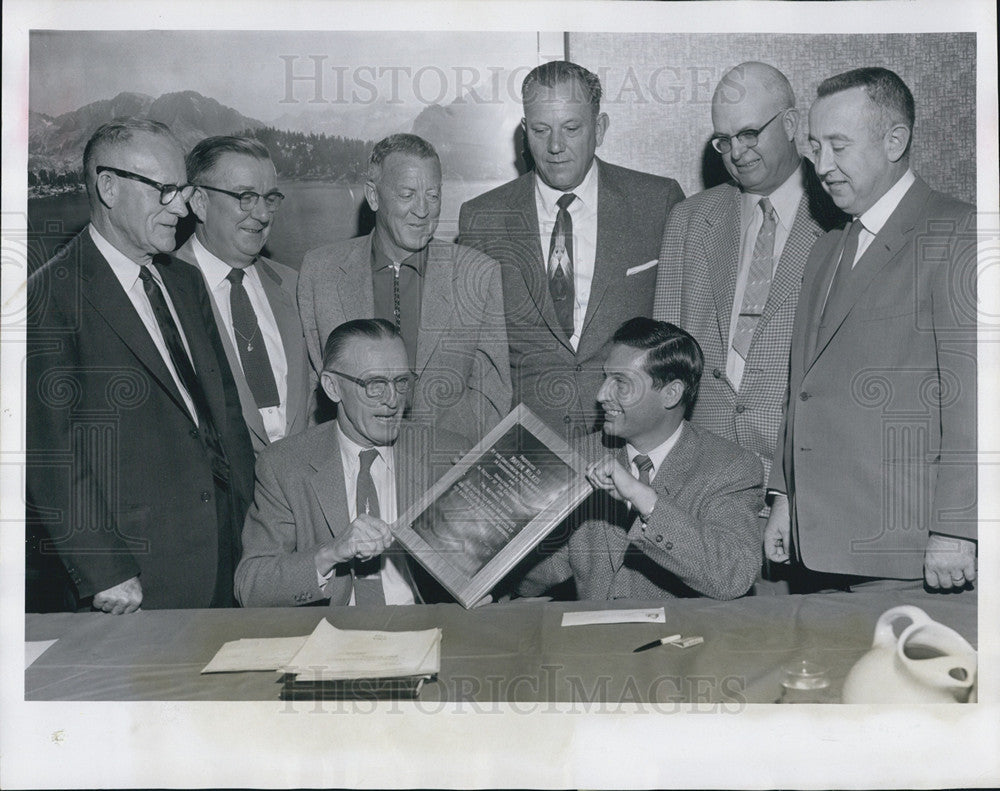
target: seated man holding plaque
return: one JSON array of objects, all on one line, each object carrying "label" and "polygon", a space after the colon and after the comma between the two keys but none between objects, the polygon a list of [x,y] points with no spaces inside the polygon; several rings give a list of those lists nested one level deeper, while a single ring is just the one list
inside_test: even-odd
[{"label": "seated man holding plaque", "polygon": [[[243,528],[243,554],[235,575],[236,594],[242,606],[271,607],[328,602],[332,605],[412,604],[421,600],[406,553],[396,549],[388,526],[407,505],[433,484],[432,452],[456,446],[456,439],[426,425],[402,424],[403,409],[414,384],[403,339],[391,323],[377,318],[347,321],[333,330],[325,344],[321,384],[326,394],[338,407],[336,419],[266,447],[257,460],[254,499]],[[441,451],[440,473],[450,466],[451,451]]]},{"label": "seated man holding plaque", "polygon": [[702,596],[728,600],[744,595],[754,582],[760,563],[760,535],[757,518],[762,498],[762,466],[754,454],[684,419],[696,397],[703,364],[702,352],[693,337],[674,325],[637,316],[618,327],[604,365],[604,380],[597,396],[604,413],[603,432],[586,436],[577,448],[588,461],[587,477],[596,490],[569,519],[576,524],[568,539],[529,570],[518,586],[519,595],[536,596],[572,578],[579,599],[649,599]]}]

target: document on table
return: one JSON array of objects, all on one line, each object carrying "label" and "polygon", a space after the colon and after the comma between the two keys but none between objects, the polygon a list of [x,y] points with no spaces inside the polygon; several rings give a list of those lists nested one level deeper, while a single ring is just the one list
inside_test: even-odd
[{"label": "document on table", "polygon": [[273,671],[288,663],[302,647],[307,640],[306,636],[282,638],[260,638],[242,639],[225,643],[201,673],[254,671]]},{"label": "document on table", "polygon": [[43,641],[29,641],[25,643],[25,668],[29,667],[50,647],[57,641],[56,639]]},{"label": "document on table", "polygon": [[664,608],[610,610],[570,612],[562,613],[562,627],[601,624],[630,623],[665,623],[665,613]]}]

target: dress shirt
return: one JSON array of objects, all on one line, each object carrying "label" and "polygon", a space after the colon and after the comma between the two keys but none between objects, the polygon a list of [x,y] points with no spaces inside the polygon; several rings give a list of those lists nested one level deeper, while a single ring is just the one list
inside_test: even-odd
[{"label": "dress shirt", "polygon": [[[726,374],[734,389],[738,391],[746,362],[732,347],[732,343],[742,305],[757,236],[763,223],[763,214],[758,207],[762,195],[742,191],[740,203],[741,246],[735,294],[730,318]],[[801,165],[778,187],[768,196],[776,216],[772,278],[804,195],[804,177]]]},{"label": "dress shirt", "polygon": [[395,326],[394,301],[394,273],[399,272],[400,316],[400,330],[407,352],[411,370],[416,367],[416,353],[421,317],[422,291],[427,259],[427,248],[412,254],[399,262],[393,260],[383,252],[376,232],[372,241],[372,266],[374,309],[374,317],[384,319]]},{"label": "dress shirt", "polygon": [[630,443],[626,443],[626,452],[629,459],[631,472],[637,479],[639,475],[638,467],[635,462],[635,458],[640,455],[648,456],[653,466],[650,472],[650,482],[654,479],[662,464],[681,436],[684,425],[682,421],[672,434],[660,445],[645,453],[638,450]]},{"label": "dress shirt", "polygon": [[915,175],[912,170],[908,169],[897,182],[871,207],[859,217],[863,226],[858,238],[858,249],[852,267],[857,263],[898,206],[909,189],[915,181]]},{"label": "dress shirt", "polygon": [[536,208],[543,259],[541,263],[548,281],[548,251],[558,211],[557,201],[563,194],[574,193],[576,198],[567,209],[572,219],[573,227],[573,265],[575,302],[574,311],[574,332],[570,339],[572,349],[577,350],[585,318],[595,269],[598,215],[598,187],[596,159],[591,165],[582,183],[566,193],[551,188],[536,175]]},{"label": "dress shirt", "polygon": [[[148,332],[174,382],[196,426],[199,422],[197,412],[190,394],[184,386],[174,366],[155,315],[140,278],[140,265],[130,259],[116,248],[91,224],[89,230],[92,240],[111,268]],[[191,353],[182,327],[168,291],[156,268],[151,262],[146,265],[160,289],[181,338],[185,351],[191,360]]]},{"label": "dress shirt", "polygon": [[[283,344],[275,318],[263,287],[257,267],[253,263],[244,269],[243,284],[257,318],[259,330],[263,338],[279,395],[279,405],[259,409],[269,440],[273,442],[285,436],[287,424],[287,379],[288,367]],[[227,278],[232,268],[204,247],[198,238],[193,237],[194,256],[223,323],[224,329],[237,351],[237,357],[242,367],[242,358],[239,354],[238,346],[242,341],[236,337],[232,319],[230,293],[232,285]]]},{"label": "dress shirt", "polygon": [[[396,488],[394,470],[394,449],[390,446],[376,447],[379,454],[372,464],[370,470],[379,501],[380,518],[389,525],[397,519]],[[386,605],[403,605],[416,603],[415,586],[403,555],[381,554],[381,576]],[[360,466],[359,453],[367,448],[346,437],[338,423],[337,435],[343,468],[349,518],[352,523],[356,516],[356,498],[357,478]],[[320,588],[332,577],[333,570],[319,580]],[[348,605],[355,605],[355,596],[353,590]]]}]

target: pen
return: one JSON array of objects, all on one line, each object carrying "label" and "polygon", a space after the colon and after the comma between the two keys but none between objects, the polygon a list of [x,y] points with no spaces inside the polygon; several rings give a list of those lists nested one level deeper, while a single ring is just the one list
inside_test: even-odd
[{"label": "pen", "polygon": [[681,634],[677,634],[655,640],[649,643],[643,645],[633,650],[633,653],[636,653],[648,650],[653,648],[680,640],[681,638]]}]

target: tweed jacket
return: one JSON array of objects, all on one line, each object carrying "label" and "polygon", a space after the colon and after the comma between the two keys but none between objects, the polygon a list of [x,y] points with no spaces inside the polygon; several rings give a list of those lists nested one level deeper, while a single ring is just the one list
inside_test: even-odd
[{"label": "tweed jacket", "polygon": [[[298,273],[292,269],[262,256],[256,262],[256,267],[280,334],[287,364],[285,437],[305,429],[309,392],[309,368],[304,338],[296,304],[296,288]],[[224,324],[213,292],[208,288],[211,299],[213,316],[239,393],[244,419],[249,430],[255,456],[270,443],[261,415],[244,373],[239,355],[230,338],[229,329]],[[197,267],[192,237],[174,253],[179,258]]]},{"label": "tweed jacket", "polygon": [[499,262],[503,272],[503,294],[515,404],[524,402],[553,429],[564,436],[595,430],[600,414],[595,398],[602,380],[602,367],[614,330],[630,317],[651,315],[657,256],[667,215],[673,205],[684,198],[676,181],[611,165],[597,159],[598,211],[595,265],[589,300],[577,349],[573,349],[556,316],[549,292],[545,260],[540,241],[536,204],[535,173],[530,173],[464,203],[460,213],[460,242],[481,250]]},{"label": "tweed jacket", "polygon": [[[511,389],[507,339],[502,312],[503,301],[498,263],[474,250],[437,239],[430,241],[423,289],[415,368],[418,378],[409,415],[414,420],[442,426],[474,443],[504,417],[511,408]],[[374,316],[374,298],[371,264],[372,234],[315,249],[306,254],[299,277],[298,302],[310,360],[314,389],[322,369],[323,347],[331,331],[345,321]]]},{"label": "tweed jacket", "polygon": [[929,532],[976,538],[976,412],[976,249],[975,208],[932,190],[918,177],[856,264],[845,296],[824,316],[824,305],[846,240],[847,229],[830,232],[816,243],[808,263],[793,334],[788,404],[768,488],[789,493],[794,551],[805,566],[815,571],[912,580],[923,576],[923,557]]},{"label": "tweed jacket", "polygon": [[[646,599],[702,596],[727,600],[744,595],[752,586],[761,565],[761,540],[758,515],[762,500],[762,466],[752,453],[694,424],[684,422],[682,433],[650,484],[659,496],[655,508],[644,524],[628,506],[597,490],[569,518],[571,532],[567,541],[530,570],[517,586],[519,595],[537,595],[572,577],[580,599]],[[625,467],[629,463],[624,445],[600,434],[585,437],[578,448],[590,462],[612,453]]]},{"label": "tweed jacket", "polygon": [[704,372],[691,420],[756,453],[768,473],[781,424],[788,379],[788,360],[794,317],[806,260],[816,239],[845,219],[820,186],[808,161],[799,168],[805,183],[805,192],[776,266],[766,304],[752,339],[738,392],[726,375],[730,325],[739,268],[741,192],[735,183],[723,184],[686,199],[671,211],[660,253],[653,318],[678,324],[696,338],[704,354]]}]

